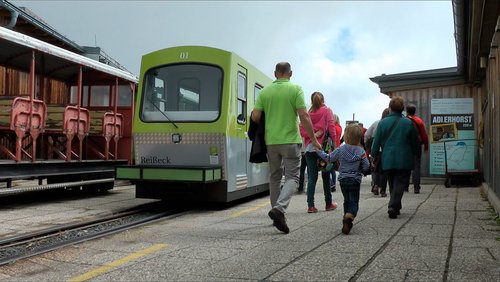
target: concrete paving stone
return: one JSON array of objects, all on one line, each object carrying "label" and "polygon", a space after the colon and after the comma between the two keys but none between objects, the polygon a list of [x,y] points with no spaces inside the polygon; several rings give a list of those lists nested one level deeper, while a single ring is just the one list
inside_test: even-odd
[{"label": "concrete paving stone", "polygon": [[25,259],[27,260],[22,260],[0,267],[0,274],[8,279],[5,280],[11,280],[8,278],[20,278],[22,276],[28,277],[30,275],[34,275],[39,273],[50,272],[50,268],[44,265],[35,262],[29,259]]},{"label": "concrete paving stone", "polygon": [[444,271],[448,248],[443,246],[442,247],[436,246],[425,246],[389,244],[376,259],[373,263],[375,267],[385,268],[408,269],[426,271],[438,271],[436,272]]},{"label": "concrete paving stone", "polygon": [[457,211],[457,224],[463,224],[476,223],[474,224],[482,223],[485,221],[493,220],[494,216],[491,211],[490,211],[486,209],[485,210],[473,211],[465,210],[467,211]]},{"label": "concrete paving stone", "polygon": [[[353,253],[368,254],[372,255],[376,253],[385,243],[386,239],[375,237],[370,237],[362,236],[364,237],[354,236],[349,235],[341,237],[356,237],[357,240],[348,241],[344,241],[339,237],[335,238],[335,240],[330,241],[319,247],[320,248],[330,250],[334,253],[340,253],[338,254],[347,253]],[[368,240],[369,244],[366,243]]]},{"label": "concrete paving stone", "polygon": [[455,237],[453,238],[462,238],[481,239],[485,239],[498,237],[500,232],[496,230],[488,230],[491,228],[489,228],[484,225],[461,225],[456,227],[455,227],[453,236]]},{"label": "concrete paving stone", "polygon": [[[140,238],[136,238],[135,232],[128,232],[128,231],[105,237],[92,240],[92,244],[85,245],[85,249],[91,249],[103,251],[118,251],[127,253],[131,253],[139,251],[150,247],[153,244]],[[171,252],[178,248],[178,246],[171,244],[166,248],[162,249],[157,252]],[[132,238],[129,238],[128,234],[132,234]]]},{"label": "concrete paving stone", "polygon": [[488,202],[479,202],[481,203],[476,202],[464,201],[466,202],[457,203],[456,207],[457,211],[482,211],[486,210],[489,206]]},{"label": "concrete paving stone", "polygon": [[0,231],[0,238],[7,238],[15,235],[18,231],[15,229],[11,229],[10,226],[6,226],[3,224],[1,224]]},{"label": "concrete paving stone", "polygon": [[495,258],[486,248],[453,247],[452,256],[450,260],[449,267],[450,271],[454,272],[473,273],[491,275],[495,275],[500,278],[500,261]]},{"label": "concrete paving stone", "polygon": [[220,248],[213,248],[201,246],[192,246],[173,251],[168,253],[169,256],[173,256],[183,258],[192,258],[211,261],[218,261],[227,259],[241,254],[244,251],[240,249]]},{"label": "concrete paving stone", "polygon": [[[355,220],[353,227],[350,232],[348,236],[359,234],[370,236],[376,236],[387,237],[387,236],[395,233],[400,227],[399,225],[395,225],[377,224],[370,222],[367,223],[363,222],[356,222]],[[342,227],[342,223],[340,221],[337,228],[340,233]]]},{"label": "concrete paving stone", "polygon": [[415,213],[414,217],[412,218],[411,223],[416,224],[439,224],[443,225],[450,224],[454,224],[455,220],[455,213],[452,211],[442,211],[438,213],[437,213],[433,210],[419,210],[419,211]]},{"label": "concrete paving stone", "polygon": [[266,280],[271,281],[347,281],[355,274],[357,269],[354,267],[340,267],[328,265],[317,264],[312,267],[309,264],[307,268],[300,262],[294,262],[293,264],[289,265],[273,274]]},{"label": "concrete paving stone", "polygon": [[[85,245],[75,245],[66,248],[60,249],[46,253],[40,255],[40,257],[55,261],[62,262],[77,264],[82,265],[103,265],[110,262],[129,255],[129,253],[120,251],[119,250],[107,251],[87,248]],[[85,253],[84,257],[81,253]]]},{"label": "concrete paving stone", "polygon": [[309,228],[305,227],[297,229],[294,229],[294,227],[289,225],[291,231],[289,234],[285,234],[275,228],[275,227],[271,226],[269,231],[271,234],[275,234],[283,237],[283,240],[295,241],[308,242],[313,242],[317,244],[320,244],[332,239],[335,236],[339,236],[337,235],[341,232],[333,230],[333,228],[326,226],[322,230],[318,230],[314,228]]},{"label": "concrete paving stone", "polygon": [[476,273],[471,273],[453,272],[448,273],[448,277],[447,281],[454,282],[498,282],[499,280],[499,276],[497,275],[491,275]]},{"label": "concrete paving stone", "polygon": [[14,236],[21,235],[31,232],[38,231],[40,230],[40,227],[39,226],[31,225],[20,225],[16,224],[19,222],[15,222],[15,224],[11,223],[7,226],[13,231],[12,235]]},{"label": "concrete paving stone", "polygon": [[182,278],[184,274],[197,273],[197,269],[201,269],[210,263],[205,260],[190,259],[175,257],[163,256],[159,256],[148,259],[150,260],[137,261],[118,267],[110,271],[92,279],[92,281],[186,281]]},{"label": "concrete paving stone", "polygon": [[244,250],[253,248],[260,245],[264,244],[265,242],[257,240],[238,239],[216,238],[210,238],[210,240],[203,243],[203,246],[208,247],[212,247],[216,248],[220,247],[224,247],[232,249],[240,249]]},{"label": "concrete paving stone", "polygon": [[396,243],[397,239],[397,238],[404,237],[412,237],[413,239],[410,244],[411,245],[424,246],[437,246],[448,247],[450,242],[450,238],[449,237],[427,236],[423,236],[421,235],[415,236],[398,235],[394,237],[393,241],[390,242],[392,243]]},{"label": "concrete paving stone", "polygon": [[341,253],[329,248],[324,248],[320,247],[299,258],[296,262],[302,265],[315,265],[319,264],[324,266],[337,267],[351,267],[358,268],[366,264],[373,254],[367,253],[341,252]]},{"label": "concrete paving stone", "polygon": [[2,220],[2,223],[6,222],[15,221],[13,220],[17,221],[17,220],[31,217],[31,215],[28,215],[25,210],[19,210],[17,211],[0,211]]},{"label": "concrete paving stone", "polygon": [[[209,226],[205,226],[201,228],[194,228],[188,231],[192,236],[199,236],[215,238],[234,238],[242,229],[246,229],[251,228],[247,225],[241,224],[230,224],[227,223],[223,224],[216,224]],[[262,228],[260,227],[256,227],[252,226],[252,228]]]},{"label": "concrete paving stone", "polygon": [[[431,211],[435,213],[435,214],[439,214],[442,212],[449,212],[454,210],[454,206],[453,203],[448,204],[450,205],[440,205],[436,204],[428,205],[422,205],[419,207],[419,211]],[[403,208],[405,208],[404,205],[404,197],[403,200]]]},{"label": "concrete paving stone", "polygon": [[239,256],[235,256],[230,260],[239,261],[244,265],[248,260],[253,261],[251,260],[259,261],[264,264],[269,263],[273,263],[286,264],[299,258],[303,256],[309,252],[302,251],[288,250],[271,250],[266,248],[262,246],[257,247],[252,249],[241,251]]},{"label": "concrete paving stone", "polygon": [[427,271],[411,270],[411,268],[408,272],[406,277],[404,281],[426,282],[430,282],[434,281],[439,282],[443,281],[443,272]]},{"label": "concrete paving stone", "polygon": [[220,221],[219,223],[226,223],[226,222],[235,224],[256,225],[256,226],[269,224],[267,223],[271,222],[271,220],[267,215],[263,216],[265,215],[259,216],[247,216],[245,215],[234,218],[230,218],[229,220]]},{"label": "concrete paving stone", "polygon": [[254,248],[264,248],[271,251],[280,250],[300,252],[307,252],[317,247],[317,244],[313,242],[299,241],[295,241],[279,239],[275,239],[277,240],[272,240],[265,242],[257,246],[254,246]]},{"label": "concrete paving stone", "polygon": [[263,226],[247,226],[247,228],[243,229],[239,232],[233,234],[229,236],[225,236],[226,238],[246,240],[253,240],[257,239],[263,241],[267,241],[272,239],[283,234],[275,228],[272,224],[270,224]]},{"label": "concrete paving stone", "polygon": [[[500,243],[499,244],[495,246],[489,247],[487,249],[492,256],[495,260],[500,261]],[[499,242],[500,241],[496,241]]]},{"label": "concrete paving stone", "polygon": [[[363,244],[367,242],[370,242],[370,244],[384,244],[387,240],[387,238],[382,236],[374,236],[372,235],[368,236],[364,236],[364,234],[351,234],[347,235],[342,234],[337,237],[335,237],[335,242],[338,242],[342,244],[347,243],[358,243]],[[331,243],[334,241],[331,241],[326,244]]]},{"label": "concrete paving stone", "polygon": [[392,268],[388,265],[384,268],[374,267],[372,264],[363,271],[356,281],[364,282],[365,281],[371,282],[374,281],[405,281],[406,275],[407,277],[408,270],[404,270]]},{"label": "concrete paving stone", "polygon": [[214,238],[200,236],[196,234],[190,234],[186,232],[186,233],[173,234],[169,234],[161,236],[147,237],[143,237],[143,241],[151,243],[164,243],[179,246],[185,247],[199,244],[203,245],[211,241],[216,239]]},{"label": "concrete paving stone", "polygon": [[401,229],[398,235],[403,235],[424,236],[428,236],[443,237],[447,238],[451,236],[452,230],[453,225],[431,224],[414,224],[410,222]]},{"label": "concrete paving stone", "polygon": [[[500,248],[500,241],[499,241],[494,238],[484,238],[480,239],[472,238],[468,238],[454,237],[453,240],[453,246],[456,247],[473,247],[471,248],[477,247],[497,249]],[[499,255],[500,257],[500,252]]]},{"label": "concrete paving stone", "polygon": [[210,276],[190,275],[184,275],[181,277],[179,277],[177,281],[184,281],[195,282],[199,281],[228,282],[253,282],[251,281],[257,282],[261,280],[255,279],[245,279],[231,278],[216,276]]},{"label": "concrete paving stone", "polygon": [[199,268],[195,271],[189,273],[197,273],[197,275],[213,277],[218,276],[229,278],[250,279],[262,280],[283,268],[286,264],[272,263],[266,262],[259,260],[244,260],[246,261],[238,260],[229,259],[222,261],[218,261],[212,264]]},{"label": "concrete paving stone", "polygon": [[70,278],[70,275],[64,274],[60,272],[60,269],[71,269],[78,270],[80,266],[74,264],[55,261],[40,257],[27,259],[19,262],[20,267],[13,269],[8,265],[0,268],[0,273],[4,271],[9,274],[0,274],[0,282],[1,281],[33,281],[37,282],[42,281],[46,281],[50,282],[57,281],[65,281]]}]

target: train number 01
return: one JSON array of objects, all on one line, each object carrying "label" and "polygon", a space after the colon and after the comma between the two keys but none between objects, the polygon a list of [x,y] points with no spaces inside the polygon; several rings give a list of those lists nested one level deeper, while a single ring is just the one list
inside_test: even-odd
[{"label": "train number 01", "polygon": [[188,59],[189,57],[189,53],[187,52],[181,52],[180,55],[180,59]]}]

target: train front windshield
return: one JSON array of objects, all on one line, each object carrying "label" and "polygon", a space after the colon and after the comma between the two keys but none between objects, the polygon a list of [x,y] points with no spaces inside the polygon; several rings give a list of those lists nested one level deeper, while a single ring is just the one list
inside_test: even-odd
[{"label": "train front windshield", "polygon": [[141,120],[145,122],[207,122],[214,121],[218,118],[220,114],[222,90],[223,72],[219,67],[199,64],[178,64],[163,66],[151,69],[145,73],[140,116]]}]

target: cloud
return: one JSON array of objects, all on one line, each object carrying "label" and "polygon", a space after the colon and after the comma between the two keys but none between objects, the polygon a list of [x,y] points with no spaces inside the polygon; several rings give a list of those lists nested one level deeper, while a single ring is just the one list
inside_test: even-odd
[{"label": "cloud", "polygon": [[279,61],[290,61],[294,72],[292,81],[303,86],[307,102],[312,91],[320,91],[325,94],[326,102],[338,113],[342,120],[351,119],[354,112],[356,118],[368,124],[379,118],[382,110],[388,103],[388,99],[369,78],[380,75],[447,67],[456,65],[451,1],[122,1],[119,6],[113,1],[12,1],[14,5],[27,6],[57,30],[81,45],[94,45],[96,39],[98,45],[115,59],[134,73],[139,74],[141,56],[152,51],[178,45],[204,45],[234,51],[272,78],[275,64]]}]

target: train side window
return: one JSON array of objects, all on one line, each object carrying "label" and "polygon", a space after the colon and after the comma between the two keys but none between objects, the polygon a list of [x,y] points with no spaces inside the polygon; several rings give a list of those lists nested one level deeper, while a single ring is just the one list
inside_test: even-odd
[{"label": "train side window", "polygon": [[237,87],[238,97],[237,106],[238,114],[237,119],[238,123],[245,123],[246,121],[246,105],[247,99],[246,78],[244,74],[240,72],[238,74],[238,82]]},{"label": "train side window", "polygon": [[90,106],[103,106],[108,107],[110,104],[110,86],[105,85],[107,86],[92,86],[91,89],[91,97]]},{"label": "train side window", "polygon": [[[77,105],[78,101],[78,86],[71,86],[70,91],[70,104],[75,105]],[[89,87],[84,85],[82,91],[81,106],[86,107],[88,106],[88,91]]]},{"label": "train side window", "polygon": [[256,101],[259,94],[263,87],[261,85],[257,84],[255,84],[254,89],[254,103],[255,105],[255,101]]},{"label": "train side window", "polygon": [[[132,91],[129,85],[119,85],[118,88],[118,97],[117,102],[118,100],[118,106],[123,107],[129,107],[131,106],[132,96]],[[114,90],[114,86],[112,86],[113,92]],[[114,104],[114,101],[111,103]]]}]

